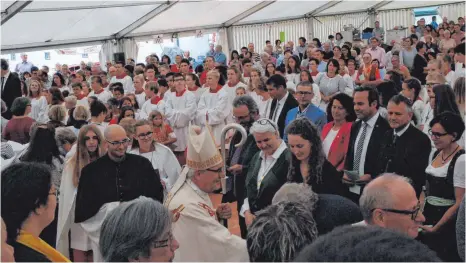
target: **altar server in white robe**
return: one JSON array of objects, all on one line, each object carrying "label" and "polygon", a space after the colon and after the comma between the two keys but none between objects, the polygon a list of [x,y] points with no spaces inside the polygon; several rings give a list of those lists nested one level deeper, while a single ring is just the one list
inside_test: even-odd
[{"label": "altar server in white robe", "polygon": [[131,150],[130,153],[142,156],[148,159],[152,164],[153,168],[159,171],[160,177],[164,182],[167,190],[169,192],[178,178],[181,171],[181,167],[177,159],[170,148],[162,144],[155,142],[153,134],[152,122],[145,120],[141,120],[135,123],[135,133],[136,147]]},{"label": "altar server in white robe", "polygon": [[[228,93],[228,104],[231,105],[236,96],[236,92],[237,88],[241,87],[245,89],[245,90],[248,88],[247,85],[242,82],[242,80],[241,73],[237,67],[230,67],[227,71],[227,76],[228,80],[226,84],[222,88]],[[231,110],[227,120],[228,123],[232,123],[234,122],[232,112]]]},{"label": "altar server in white robe", "polygon": [[230,204],[222,204],[215,210],[208,194],[221,188],[221,183],[223,161],[208,127],[202,131],[198,126],[190,126],[188,132],[187,166],[185,166],[178,179],[166,199],[165,206],[173,213],[173,233],[180,245],[175,255],[174,262],[189,261],[196,262],[233,262],[248,261],[248,255],[246,241],[232,234],[217,219],[227,219],[231,217],[231,209]]},{"label": "altar server in white robe", "polygon": [[204,126],[208,123],[212,127],[212,131],[217,145],[220,145],[221,132],[223,128],[226,124],[228,115],[229,115],[232,109],[232,106],[229,102],[228,94],[218,83],[220,78],[220,74],[215,71],[209,71],[207,74],[207,80],[206,85],[210,89],[204,93],[201,97],[199,102],[198,107],[196,119],[200,124]]},{"label": "altar server in white robe", "polygon": [[190,121],[194,119],[196,112],[196,98],[194,94],[186,89],[185,78],[181,73],[175,73],[173,77],[175,84],[175,94],[170,95],[165,105],[166,112],[165,115],[169,123],[173,129],[177,139],[175,143],[175,147],[173,151],[182,166],[186,163],[185,156],[185,152],[187,145],[187,132]]},{"label": "altar server in white robe", "polygon": [[148,116],[149,116],[152,111],[156,110],[162,113],[163,114],[165,114],[165,102],[159,94],[159,86],[157,82],[147,82],[145,87],[145,91],[146,95],[150,97],[141,107],[141,111]]},{"label": "altar server in white robe", "polygon": [[94,96],[98,98],[98,100],[99,100],[104,103],[107,103],[109,99],[113,97],[112,93],[108,91],[103,88],[103,84],[102,80],[100,76],[93,76],[91,80],[92,81],[91,84],[92,91],[89,93],[88,97]]},{"label": "altar server in white robe", "polygon": [[58,223],[57,224],[57,234],[56,249],[68,258],[70,246],[73,252],[73,257],[75,262],[88,262],[92,261],[92,254],[88,253],[91,249],[91,242],[84,230],[79,224],[74,223],[75,217],[75,209],[76,191],[81,173],[82,168],[91,162],[103,156],[105,152],[104,147],[104,138],[99,128],[94,125],[84,125],[79,132],[75,152],[65,166],[62,176],[60,187]]}]

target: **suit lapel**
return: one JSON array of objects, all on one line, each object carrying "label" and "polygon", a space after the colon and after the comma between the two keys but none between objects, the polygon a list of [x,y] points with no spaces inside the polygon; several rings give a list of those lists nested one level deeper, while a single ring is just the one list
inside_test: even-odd
[{"label": "suit lapel", "polygon": [[283,152],[272,167],[267,173],[263,179],[260,186],[259,190],[257,194],[258,198],[262,195],[263,192],[265,187],[275,179],[275,173],[280,171],[280,168],[284,166],[283,165],[285,161],[285,152]]}]

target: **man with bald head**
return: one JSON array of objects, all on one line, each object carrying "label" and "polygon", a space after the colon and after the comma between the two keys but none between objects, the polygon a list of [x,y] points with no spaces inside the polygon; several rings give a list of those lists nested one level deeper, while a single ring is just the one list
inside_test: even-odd
[{"label": "man with bald head", "polygon": [[104,136],[108,149],[107,154],[85,166],[82,170],[77,191],[76,199],[75,222],[81,225],[91,240],[94,259],[96,261],[102,261],[99,252],[99,247],[100,227],[107,214],[122,202],[127,202],[142,196],[149,197],[162,202],[164,188],[162,185],[158,170],[154,170],[150,161],[144,157],[127,153],[126,152],[130,140],[127,136],[125,130],[120,125],[112,125],[105,129]]},{"label": "man with bald head", "polygon": [[364,221],[362,224],[373,225],[398,231],[416,239],[418,235],[420,226],[426,220],[422,212],[420,202],[417,197],[416,192],[412,186],[408,178],[394,174],[386,173],[371,181],[364,189],[359,202]]}]

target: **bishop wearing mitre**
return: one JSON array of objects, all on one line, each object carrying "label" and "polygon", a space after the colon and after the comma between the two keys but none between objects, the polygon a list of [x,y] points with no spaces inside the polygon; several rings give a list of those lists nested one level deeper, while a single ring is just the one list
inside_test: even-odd
[{"label": "bishop wearing mitre", "polygon": [[214,261],[218,262],[233,261],[248,261],[248,255],[246,241],[238,236],[231,234],[218,220],[227,219],[231,217],[231,207],[227,204],[222,204],[215,210],[208,194],[221,188],[221,179],[225,176],[222,172],[223,160],[218,150],[209,126],[202,131],[198,126],[190,126],[188,131],[187,164],[182,171],[180,176],[168,195],[164,205],[173,213],[173,234],[180,246],[175,255],[174,261]]}]

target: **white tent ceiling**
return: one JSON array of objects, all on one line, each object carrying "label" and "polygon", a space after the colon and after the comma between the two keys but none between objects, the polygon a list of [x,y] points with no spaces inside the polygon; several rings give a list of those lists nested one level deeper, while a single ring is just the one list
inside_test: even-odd
[{"label": "white tent ceiling", "polygon": [[329,1],[245,1],[209,0],[135,1],[47,1],[43,0],[27,1],[2,1],[1,5],[2,15],[1,38],[1,49],[7,51],[42,48],[55,46],[87,44],[118,38],[138,36],[149,36],[159,34],[192,31],[199,29],[212,29],[237,25],[261,23],[306,17],[361,12],[374,8],[378,10],[386,10],[438,5],[461,1],[456,0],[448,1],[390,1],[386,0],[358,1],[333,0]]}]

